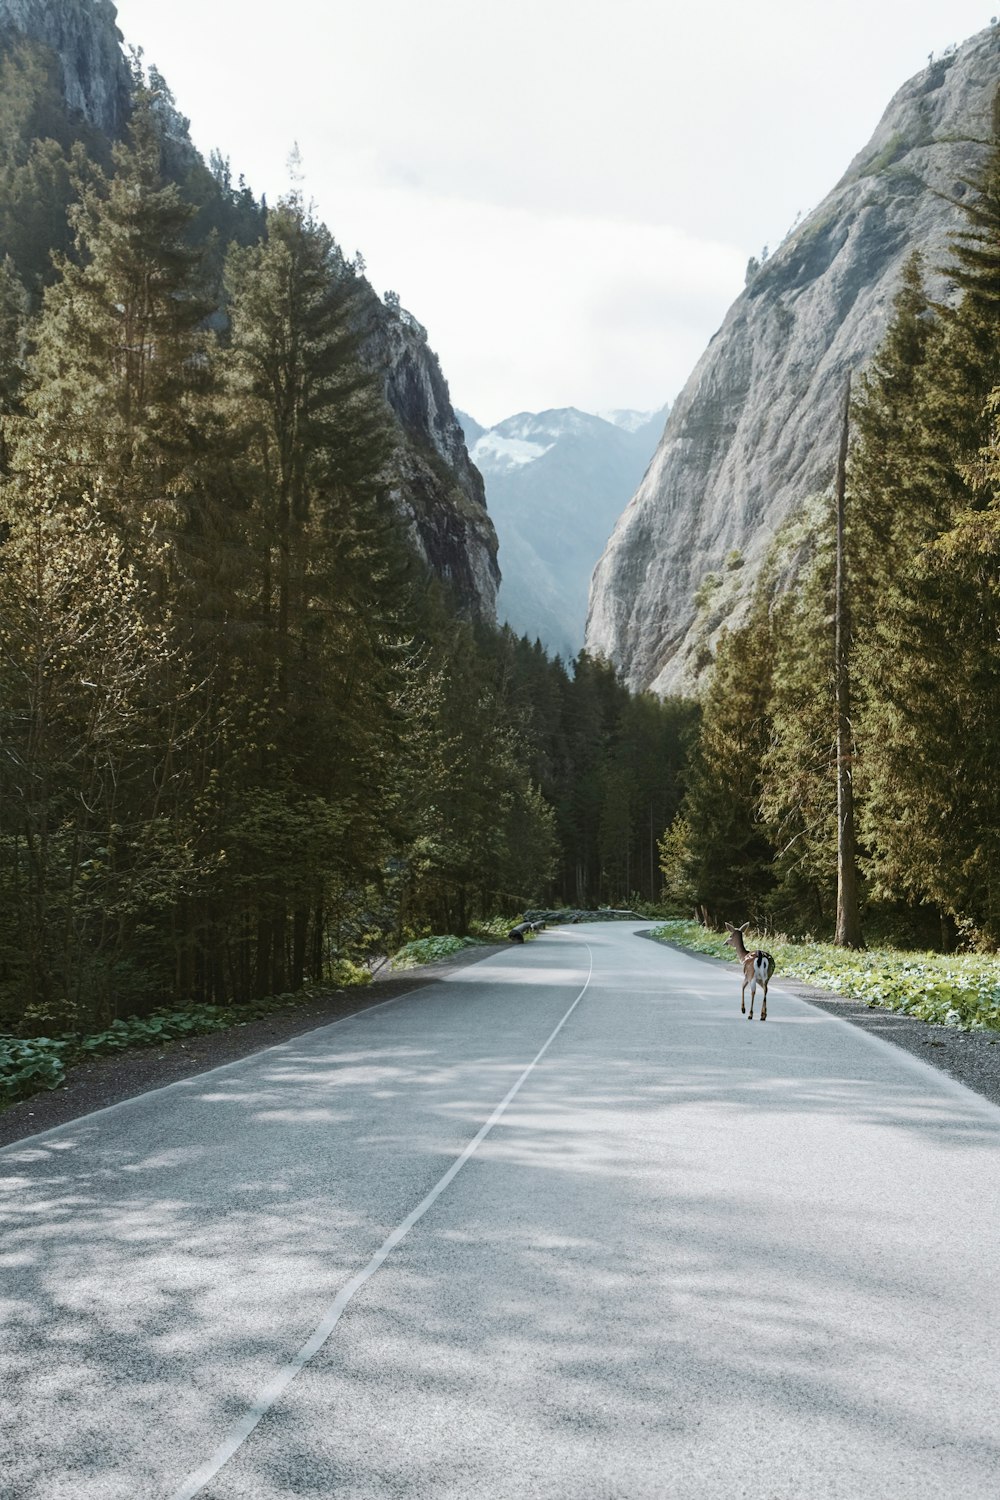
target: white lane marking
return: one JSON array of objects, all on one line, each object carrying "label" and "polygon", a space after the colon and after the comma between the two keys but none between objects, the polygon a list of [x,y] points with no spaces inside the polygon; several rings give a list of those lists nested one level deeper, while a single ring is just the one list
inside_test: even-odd
[{"label": "white lane marking", "polygon": [[297,1375],[312,1359],[328,1339],[354,1295],[376,1272],[392,1251],[442,1194],[500,1119],[564,1026],[589,987],[593,971],[593,952],[586,943],[590,962],[588,976],[581,990],[540,1049],[478,1132],[426,1196],[390,1234],[361,1271],[342,1288],[311,1336],[274,1378],[205,1464],[189,1476],[170,1500],[193,1500],[235,1454],[269,1410],[274,1406]]}]

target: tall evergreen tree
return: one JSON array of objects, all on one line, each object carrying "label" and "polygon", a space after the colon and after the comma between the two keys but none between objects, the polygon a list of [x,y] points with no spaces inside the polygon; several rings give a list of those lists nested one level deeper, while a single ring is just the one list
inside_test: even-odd
[{"label": "tall evergreen tree", "polygon": [[939,307],[907,376],[913,392],[895,434],[900,454],[913,454],[910,483],[904,470],[891,548],[894,576],[873,611],[863,653],[866,810],[865,833],[877,893],[929,904],[991,943],[1000,939],[1000,911],[995,894],[1000,878],[1000,851],[993,830],[998,826],[996,738],[992,727],[1000,710],[1000,603],[996,581],[1000,547],[988,453],[993,439],[990,395],[1000,376],[1000,143],[994,120],[993,146],[963,205],[971,225],[955,239],[950,273],[961,294],[957,307]]},{"label": "tall evergreen tree", "polygon": [[[384,478],[388,449],[385,408],[372,377],[359,360],[357,276],[329,234],[293,195],[269,214],[262,244],[232,250],[226,270],[232,334],[228,363],[228,411],[243,452],[242,488],[248,500],[247,535],[253,566],[246,579],[247,608],[256,625],[255,667],[267,725],[253,776],[273,822],[278,797],[294,823],[304,788],[337,810],[336,860],[341,880],[371,877],[385,853],[385,817],[399,728],[395,709],[408,569]],[[278,864],[271,860],[260,886],[255,966],[259,990],[284,986],[292,951],[292,978],[299,978],[309,919],[319,920],[323,894],[318,885],[295,905],[289,950],[289,915]]]},{"label": "tall evergreen tree", "polygon": [[748,623],[737,630],[722,632],[703,701],[700,731],[679,816],[690,831],[690,847],[683,857],[697,904],[716,918],[760,921],[765,915],[773,881],[773,850],[761,809],[764,759],[771,733],[772,650],[768,595],[759,591]]},{"label": "tall evergreen tree", "polygon": [[775,889],[768,902],[776,920],[793,931],[832,932],[836,897],[837,802],[836,790],[836,703],[831,629],[834,612],[834,526],[828,497],[811,499],[800,518],[785,528],[775,547],[781,557],[798,556],[800,569],[795,589],[779,598],[772,613],[773,668],[770,701],[771,729],[761,768],[761,814],[774,850]]},{"label": "tall evergreen tree", "polygon": [[131,123],[129,141],[114,148],[115,173],[109,180],[98,170],[90,182],[80,184],[81,198],[71,215],[76,237],[76,258],[59,262],[61,280],[48,291],[36,336],[37,347],[18,463],[21,469],[44,468],[69,504],[86,494],[98,497],[121,536],[135,544],[155,522],[162,524],[170,515],[190,458],[195,407],[209,368],[209,342],[201,327],[208,309],[198,289],[197,254],[187,245],[185,233],[193,211],[181,202],[176,186],[162,182],[158,125],[149,101],[139,96]]}]

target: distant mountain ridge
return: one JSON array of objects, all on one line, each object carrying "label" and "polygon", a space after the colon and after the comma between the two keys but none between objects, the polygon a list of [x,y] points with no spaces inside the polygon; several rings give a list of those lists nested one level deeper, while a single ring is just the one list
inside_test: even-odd
[{"label": "distant mountain ridge", "polygon": [[488,506],[499,539],[502,582],[497,603],[498,618],[563,657],[574,657],[582,647],[591,573],[623,505],[642,477],[661,432],[666,409],[653,414],[623,410],[601,416],[570,408],[518,413],[489,428],[458,411],[471,459],[485,479]]},{"label": "distant mountain ridge", "polygon": [[927,66],[896,93],[873,137],[825,199],[750,277],[675,403],[649,470],[623,514],[594,573],[586,638],[588,650],[613,662],[631,688],[665,693],[692,689],[710,662],[719,629],[744,617],[750,592],[781,525],[833,482],[847,372],[860,370],[879,346],[908,255],[921,250],[932,295],[949,298],[949,285],[936,268],[947,262],[949,237],[967,223],[958,205],[982,157],[975,144],[989,136],[993,98],[1000,79],[1000,27],[993,26]]}]

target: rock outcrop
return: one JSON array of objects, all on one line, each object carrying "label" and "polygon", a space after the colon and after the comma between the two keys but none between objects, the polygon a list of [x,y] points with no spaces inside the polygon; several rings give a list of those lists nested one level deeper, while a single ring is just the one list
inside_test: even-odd
[{"label": "rock outcrop", "polygon": [[129,114],[129,71],[121,49],[122,36],[117,27],[117,10],[111,0],[0,0],[0,35],[21,35],[48,45],[60,63],[65,98],[69,108],[113,139],[120,134]]},{"label": "rock outcrop", "polygon": [[495,621],[497,592],[500,582],[497,535],[487,511],[483,478],[470,460],[462,428],[451,405],[448,387],[435,354],[428,346],[426,329],[404,309],[379,304],[372,293],[370,301],[371,324],[362,351],[364,358],[378,373],[399,430],[394,460],[393,498],[417,551],[448,586],[461,613],[489,622]]},{"label": "rock outcrop", "polygon": [[980,143],[989,133],[993,97],[1000,79],[1000,28],[993,27],[931,64],[896,93],[872,139],[830,194],[752,276],[675,403],[650,469],[619,521],[593,576],[587,632],[587,649],[612,661],[632,687],[662,693],[691,689],[710,658],[713,639],[722,622],[738,619],[780,525],[833,482],[845,377],[865,365],[882,338],[905,260],[914,249],[922,251],[934,294],[949,295],[938,267],[946,261],[948,236],[966,223],[956,203],[968,190],[964,181],[983,159]]}]

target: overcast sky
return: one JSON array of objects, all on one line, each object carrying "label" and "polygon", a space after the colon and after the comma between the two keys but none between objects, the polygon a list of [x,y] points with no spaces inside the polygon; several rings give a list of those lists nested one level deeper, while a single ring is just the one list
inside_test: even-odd
[{"label": "overcast sky", "polygon": [[120,29],[165,75],[203,153],[217,146],[255,191],[274,199],[288,187],[287,156],[298,141],[304,163],[304,189],[348,255],[360,249],[377,290],[393,289],[427,328],[457,404],[487,426],[517,411],[557,407],[654,409],[674,398],[742,285],[747,258],[779,242],[799,212],[806,213],[828,192],[873,131],[893,92],[935,55],[988,25],[1000,0],[803,0],[572,0],[215,0],[117,0]]}]

